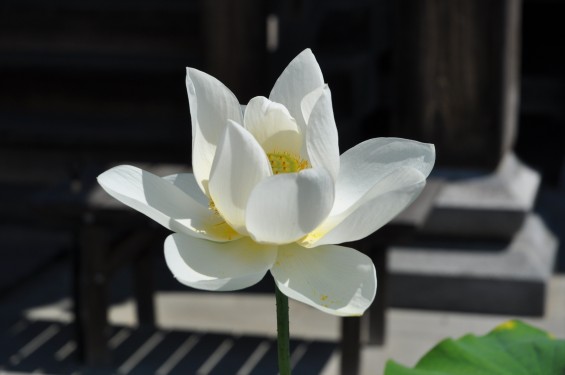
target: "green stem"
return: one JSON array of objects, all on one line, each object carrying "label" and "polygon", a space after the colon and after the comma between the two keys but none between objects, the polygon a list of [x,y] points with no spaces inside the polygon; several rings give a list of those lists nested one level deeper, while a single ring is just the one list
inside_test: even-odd
[{"label": "green stem", "polygon": [[276,294],[277,326],[278,356],[279,372],[280,375],[291,375],[290,361],[289,338],[289,316],[288,297],[282,293],[275,284]]}]

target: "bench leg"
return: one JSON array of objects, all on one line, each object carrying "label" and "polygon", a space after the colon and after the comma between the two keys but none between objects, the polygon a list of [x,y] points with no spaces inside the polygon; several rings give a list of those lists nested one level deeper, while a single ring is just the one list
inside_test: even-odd
[{"label": "bench leg", "polygon": [[[371,345],[384,345],[385,340],[386,316],[385,318],[386,304],[386,296],[388,276],[386,263],[387,263],[387,245],[375,245],[370,242],[366,241],[360,243],[360,247],[364,253],[370,257],[375,266],[378,280],[377,293],[374,302],[365,313],[363,318],[368,319],[368,343]],[[361,344],[361,318],[342,318],[341,323],[341,375],[358,374],[360,367],[362,342]]]},{"label": "bench leg", "polygon": [[150,251],[145,251],[134,261],[133,265],[134,291],[136,302],[137,313],[139,324],[146,327],[154,327],[155,323],[154,302],[153,298],[154,280],[152,265],[152,255]]},{"label": "bench leg", "polygon": [[384,345],[385,341],[386,321],[386,309],[387,291],[388,273],[386,264],[387,262],[387,250],[386,246],[376,246],[370,249],[369,254],[376,268],[378,284],[376,297],[372,305],[368,308],[369,328],[369,338],[368,343],[371,345]]},{"label": "bench leg", "polygon": [[357,317],[345,317],[341,319],[341,354],[340,373],[343,375],[356,375],[359,373],[359,369],[361,350],[360,334],[361,326],[361,319]]},{"label": "bench leg", "polygon": [[107,276],[104,270],[104,258],[109,244],[107,231],[95,225],[87,224],[80,230],[77,248],[74,255],[74,297],[75,323],[77,331],[77,345],[81,358],[86,365],[95,366],[108,366],[112,362],[107,345],[109,329],[107,314],[108,304],[108,283]]}]

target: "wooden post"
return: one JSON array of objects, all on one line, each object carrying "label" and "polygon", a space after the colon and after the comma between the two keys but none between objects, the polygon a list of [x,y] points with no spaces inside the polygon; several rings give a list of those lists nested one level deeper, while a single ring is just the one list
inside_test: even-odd
[{"label": "wooden post", "polygon": [[504,152],[511,148],[515,137],[519,90],[519,56],[521,0],[400,0],[394,3],[396,7],[395,76],[395,107],[393,113],[393,135],[436,144],[439,166],[466,166],[489,169],[496,167]]},{"label": "wooden post", "polygon": [[242,104],[246,104],[251,97],[261,95],[268,96],[271,83],[266,82],[266,2],[259,0],[205,0],[201,2],[203,9],[203,26],[206,49],[206,71],[221,81],[234,92]]}]

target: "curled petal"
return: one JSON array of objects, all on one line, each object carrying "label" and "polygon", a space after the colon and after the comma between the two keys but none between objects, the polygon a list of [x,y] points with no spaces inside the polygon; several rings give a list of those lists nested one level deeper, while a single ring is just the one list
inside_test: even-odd
[{"label": "curled petal", "polygon": [[346,210],[336,214],[332,214],[315,230],[301,240],[300,244],[306,247],[311,247],[329,244],[335,244],[359,240],[371,234],[386,224],[413,202],[425,187],[425,176],[419,171],[410,167],[405,167],[392,172],[376,184],[360,199]]},{"label": "curled petal", "polygon": [[277,247],[257,244],[246,237],[239,240],[223,243],[211,242],[176,233],[169,236],[165,242],[165,259],[168,267],[180,283],[199,289],[217,291],[228,291],[242,289],[253,285],[262,279],[275,260]]},{"label": "curled petal", "polygon": [[301,104],[302,98],[315,89],[323,85],[324,83],[322,72],[311,50],[307,48],[291,61],[277,80],[270,94],[269,99],[275,102],[283,104],[289,111],[291,116],[295,118],[300,129],[305,133],[306,123],[302,115]]},{"label": "curled petal", "polygon": [[245,234],[245,210],[250,193],[259,182],[272,174],[270,164],[264,151],[251,134],[240,125],[230,120],[223,138],[218,147],[210,176],[209,188],[210,194],[217,209],[230,225],[239,232]]},{"label": "curled petal", "polygon": [[271,271],[277,285],[282,292],[289,297],[307,304],[327,313],[340,316],[359,316],[370,306],[375,296],[377,284],[375,267],[369,257],[353,249],[341,246],[329,245],[309,249],[293,244],[279,247],[277,259]]},{"label": "curled petal", "polygon": [[290,114],[286,108],[281,104],[273,102],[266,98],[262,97],[256,97],[251,99],[245,110],[244,119],[244,126],[255,138],[263,148],[266,153],[277,151],[284,151],[296,155],[300,155],[303,139],[295,120]]},{"label": "curled petal", "polygon": [[[338,140],[338,134],[333,112],[330,89],[325,85],[309,94],[302,102],[302,110],[307,120],[308,125],[306,139],[306,145],[308,158],[313,167],[325,167],[336,181],[340,167],[340,160]],[[318,97],[312,106],[311,98]]]},{"label": "curled petal", "polygon": [[109,194],[121,202],[142,213],[169,229],[178,232],[182,232],[195,237],[208,239],[214,241],[228,241],[239,236],[228,226],[222,224],[223,220],[212,212],[208,208],[192,198],[172,183],[148,172],[132,166],[123,165],[111,169],[98,176],[98,182]]},{"label": "curled petal", "polygon": [[301,109],[304,119],[308,125],[312,111],[322,95],[324,94],[326,90],[327,84],[325,84],[315,89],[303,97],[301,103]]},{"label": "curled petal", "polygon": [[297,173],[291,173],[272,176],[265,179],[255,187],[250,196],[246,212],[246,227],[251,236],[257,241],[263,243],[286,244],[297,240],[318,226],[331,210],[334,198],[334,190],[332,178],[325,169],[307,169]]},{"label": "curled petal", "polygon": [[234,94],[218,80],[208,74],[188,67],[187,71],[186,82],[192,122],[192,156],[193,172],[200,187],[205,194],[209,196],[207,184],[217,145],[224,132],[228,119],[241,123],[243,119],[240,105]]},{"label": "curled petal", "polygon": [[331,214],[336,214],[346,210],[353,205],[379,182],[393,171],[405,167],[410,167],[419,171],[427,178],[435,162],[435,149],[433,145],[399,138],[374,138],[361,143],[342,154],[340,162],[340,168],[336,185],[336,203]]}]

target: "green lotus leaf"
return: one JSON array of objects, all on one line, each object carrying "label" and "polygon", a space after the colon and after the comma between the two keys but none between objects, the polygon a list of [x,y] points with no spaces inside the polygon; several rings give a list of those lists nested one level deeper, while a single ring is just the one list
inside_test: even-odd
[{"label": "green lotus leaf", "polygon": [[546,332],[516,320],[512,320],[500,325],[484,336],[466,335],[456,340],[446,338],[420,359],[414,368],[405,367],[392,361],[388,361],[385,370],[385,375],[554,375],[565,375],[565,340],[558,340]]}]

